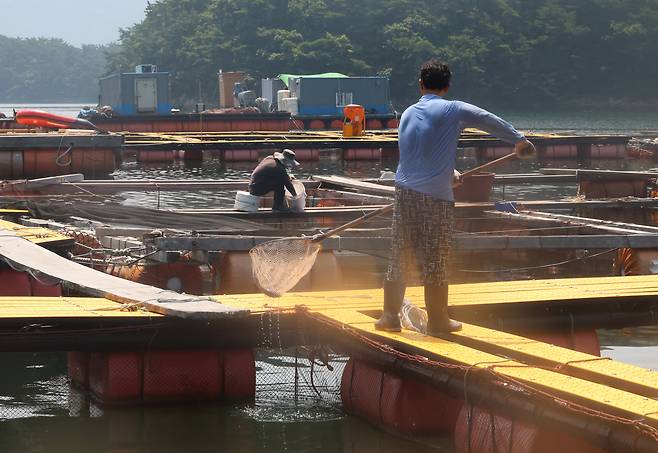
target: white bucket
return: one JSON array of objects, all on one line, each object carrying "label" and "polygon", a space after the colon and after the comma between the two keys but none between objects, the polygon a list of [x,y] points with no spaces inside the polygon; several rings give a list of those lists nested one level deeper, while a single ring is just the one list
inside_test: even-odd
[{"label": "white bucket", "polygon": [[260,201],[260,197],[253,195],[248,192],[244,191],[237,191],[236,194],[234,206],[234,209],[241,211],[252,212],[257,212],[259,207]]},{"label": "white bucket", "polygon": [[286,190],[287,197],[290,208],[293,212],[304,212],[305,208],[307,195],[306,194],[304,185],[301,181],[293,180],[292,183],[295,189],[297,195],[293,197],[290,193]]}]

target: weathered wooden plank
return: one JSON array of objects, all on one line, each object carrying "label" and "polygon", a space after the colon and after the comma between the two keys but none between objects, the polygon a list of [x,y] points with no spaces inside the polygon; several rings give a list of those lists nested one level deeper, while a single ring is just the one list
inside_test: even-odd
[{"label": "weathered wooden plank", "polygon": [[610,222],[574,216],[558,215],[554,215],[550,213],[544,213],[536,211],[523,211],[516,213],[512,213],[492,211],[487,211],[487,214],[496,217],[500,217],[512,220],[546,222],[546,224],[554,224],[577,227],[587,230],[608,232],[623,235],[632,235],[646,233],[658,234],[658,228],[652,227],[645,228],[640,225],[618,222]]},{"label": "weathered wooden plank", "polygon": [[314,175],[312,179],[333,185],[355,189],[357,189],[364,193],[376,195],[387,195],[392,196],[395,192],[395,188],[390,186],[363,181],[356,179],[343,176],[331,175],[332,176]]},{"label": "weathered wooden plank", "polygon": [[181,294],[133,282],[106,274],[70,261],[22,238],[8,229],[0,228],[0,256],[13,267],[27,270],[59,280],[66,286],[88,295],[107,298],[116,302],[143,307],[153,312],[177,317],[202,319],[209,318],[223,318],[248,315],[247,311],[228,307],[214,301],[210,298]]},{"label": "weathered wooden plank", "polygon": [[597,179],[602,180],[609,179],[613,179],[617,180],[622,179],[653,179],[658,178],[658,172],[650,171],[649,172],[635,171],[605,170],[581,169],[548,168],[547,168],[542,168],[538,171],[547,175],[572,175],[582,179],[593,180]]},{"label": "weathered wooden plank", "polygon": [[566,222],[581,223],[585,223],[592,227],[619,229],[623,231],[629,231],[653,233],[658,233],[658,227],[654,226],[612,221],[576,216],[572,216],[568,215],[535,211],[523,211],[537,218],[541,218],[551,220],[556,220]]},{"label": "weathered wooden plank", "polygon": [[[500,250],[523,249],[606,249],[626,247],[633,248],[658,248],[658,234],[614,235],[584,235],[518,236],[459,234],[455,236],[455,248],[461,250]],[[220,250],[233,251],[240,250],[244,251],[252,248],[256,245],[270,240],[282,238],[278,236],[235,236],[220,235],[211,237],[176,237],[156,238],[154,242],[155,247],[161,250]],[[330,250],[342,250],[365,251],[390,250],[390,237],[332,237],[322,242],[323,248]]]}]

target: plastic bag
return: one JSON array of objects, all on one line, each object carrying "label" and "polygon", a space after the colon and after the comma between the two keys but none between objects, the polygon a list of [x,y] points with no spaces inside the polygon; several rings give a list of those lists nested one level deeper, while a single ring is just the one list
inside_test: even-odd
[{"label": "plastic bag", "polygon": [[407,299],[405,297],[400,312],[400,321],[403,328],[421,333],[426,333],[427,327],[427,314],[425,310],[413,304]]}]

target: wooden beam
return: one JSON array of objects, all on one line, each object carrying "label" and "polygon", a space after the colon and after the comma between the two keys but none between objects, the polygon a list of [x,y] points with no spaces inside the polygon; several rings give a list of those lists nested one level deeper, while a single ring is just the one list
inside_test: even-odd
[{"label": "wooden beam", "polygon": [[341,187],[356,189],[363,193],[375,195],[386,195],[391,196],[395,194],[395,188],[391,186],[358,180],[358,179],[334,175],[329,176],[319,175],[314,175],[312,179],[328,184]]},{"label": "wooden beam", "polygon": [[[530,249],[607,249],[626,247],[642,249],[651,248],[658,248],[658,234],[646,234],[624,235],[615,234],[587,235],[516,236],[494,235],[456,234],[454,247],[459,250],[497,250]],[[155,248],[165,251],[190,250],[205,250],[246,251],[261,243],[282,238],[278,236],[237,236],[219,235],[211,237],[174,237],[156,238],[153,243]],[[390,251],[390,237],[332,237],[322,242],[323,248],[330,250],[349,250],[362,252],[375,251]]]},{"label": "wooden beam", "polygon": [[518,213],[513,213],[493,211],[486,211],[488,215],[514,220],[543,222],[561,225],[578,227],[594,231],[600,231],[623,235],[630,235],[646,233],[658,234],[658,228],[651,230],[644,229],[638,225],[610,222],[596,221],[596,219],[581,218],[574,216],[567,216],[553,215],[549,213],[543,213],[535,211],[522,211]]},{"label": "wooden beam", "polygon": [[617,180],[622,179],[654,179],[658,178],[658,172],[625,171],[613,170],[572,169],[556,168],[541,168],[539,171],[544,174],[549,175],[568,175],[575,176],[580,179],[593,180],[600,180],[613,179]]}]

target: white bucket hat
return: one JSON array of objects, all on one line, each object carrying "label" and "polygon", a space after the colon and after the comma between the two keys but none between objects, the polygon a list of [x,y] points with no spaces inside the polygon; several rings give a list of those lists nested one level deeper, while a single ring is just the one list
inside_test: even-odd
[{"label": "white bucket hat", "polygon": [[285,149],[281,152],[275,152],[273,156],[278,160],[285,166],[290,168],[295,167],[300,165],[298,161],[294,160],[296,156],[293,150]]}]

